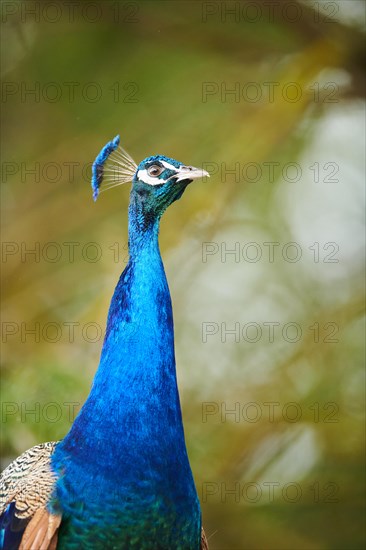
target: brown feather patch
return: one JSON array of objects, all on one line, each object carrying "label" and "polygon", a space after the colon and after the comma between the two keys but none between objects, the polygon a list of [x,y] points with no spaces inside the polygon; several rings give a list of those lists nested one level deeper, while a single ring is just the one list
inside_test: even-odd
[{"label": "brown feather patch", "polygon": [[19,550],[27,550],[31,549],[38,550],[49,550],[51,542],[54,543],[54,536],[57,535],[57,531],[61,522],[61,515],[53,515],[44,508],[39,508],[35,513],[26,528],[19,547]]},{"label": "brown feather patch", "polygon": [[204,530],[202,527],[201,534],[201,550],[209,550],[209,548],[207,538],[205,534]]}]

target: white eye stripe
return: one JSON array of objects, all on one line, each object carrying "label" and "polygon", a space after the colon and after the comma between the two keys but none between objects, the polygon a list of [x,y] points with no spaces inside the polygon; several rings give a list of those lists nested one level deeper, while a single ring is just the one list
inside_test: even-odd
[{"label": "white eye stripe", "polygon": [[149,185],[154,185],[152,186],[164,184],[166,180],[162,180],[157,177],[155,177],[149,176],[146,169],[145,169],[137,171],[137,175],[138,179]]},{"label": "white eye stripe", "polygon": [[[152,186],[164,184],[169,178],[165,180],[160,179],[160,178],[155,176],[155,177],[151,176],[148,174],[146,169],[142,169],[144,170],[139,170],[137,174],[138,179],[149,185],[154,185]],[[177,167],[163,160],[158,161],[167,169],[176,173],[180,170]]]},{"label": "white eye stripe", "polygon": [[161,165],[162,163],[164,167],[170,170],[177,171],[177,168],[174,166],[163,160],[161,160]]}]

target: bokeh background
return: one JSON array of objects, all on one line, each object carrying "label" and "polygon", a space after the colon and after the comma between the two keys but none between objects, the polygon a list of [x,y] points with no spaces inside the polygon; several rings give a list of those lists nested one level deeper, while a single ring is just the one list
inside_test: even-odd
[{"label": "bokeh background", "polygon": [[175,319],[177,367],[189,454],[202,504],[204,524],[212,549],[340,550],[364,548],[364,320],[363,246],[364,232],[364,58],[365,5],[362,0],[323,2],[179,2],[20,2],[2,1],[2,283],[2,466],[35,443],[62,438],[89,390],[98,362],[110,296],[126,262],[128,185],[107,192],[94,205],[89,182],[90,164],[104,143],[119,133],[123,145],[136,161],[158,152],[210,170],[212,178],[195,182],[163,218],[160,241],[172,295]]}]

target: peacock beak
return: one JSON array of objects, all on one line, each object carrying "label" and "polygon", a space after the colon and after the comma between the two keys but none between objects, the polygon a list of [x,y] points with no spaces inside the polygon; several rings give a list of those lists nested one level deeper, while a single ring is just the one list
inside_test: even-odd
[{"label": "peacock beak", "polygon": [[177,182],[184,180],[191,180],[206,177],[210,177],[210,174],[205,170],[197,168],[190,166],[185,166],[183,165],[178,169],[176,174],[177,180]]}]

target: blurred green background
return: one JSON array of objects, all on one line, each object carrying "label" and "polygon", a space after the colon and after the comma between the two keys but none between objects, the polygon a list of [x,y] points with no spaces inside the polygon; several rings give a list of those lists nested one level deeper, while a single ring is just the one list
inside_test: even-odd
[{"label": "blurred green background", "polygon": [[182,199],[168,210],[162,222],[160,243],[172,294],[175,319],[177,367],[189,454],[202,506],[204,523],[211,549],[363,549],[364,545],[364,360],[363,205],[365,4],[362,0],[338,2],[153,2],[2,2],[2,286],[2,466],[35,443],[62,438],[89,389],[99,358],[110,297],[126,261],[128,185],[103,193],[95,205],[91,199],[90,164],[102,146],[117,134],[136,162],[151,154],[163,154],[210,170],[212,178],[192,184]]}]

